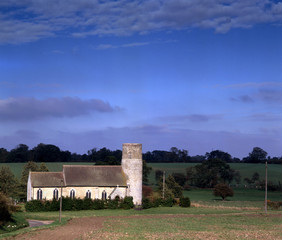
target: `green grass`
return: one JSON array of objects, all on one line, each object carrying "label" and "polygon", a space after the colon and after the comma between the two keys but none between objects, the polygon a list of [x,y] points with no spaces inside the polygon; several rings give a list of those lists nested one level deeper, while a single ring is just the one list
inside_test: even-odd
[{"label": "green grass", "polygon": [[[149,163],[148,166],[152,167],[152,170],[149,176],[149,183],[151,184],[155,184],[155,171],[158,170],[165,171],[167,176],[168,175],[174,173],[181,173],[186,174],[186,168],[189,167],[194,166],[197,164],[195,163]],[[258,172],[260,176],[260,180],[265,179],[265,165],[263,164],[259,164],[239,163],[230,163],[230,167],[234,169],[239,171],[241,175],[241,183],[245,183],[243,181],[245,177],[251,178],[254,173]],[[272,181],[273,183],[277,183],[280,181],[282,184],[282,164],[278,165],[279,164],[268,164],[268,181]]]}]

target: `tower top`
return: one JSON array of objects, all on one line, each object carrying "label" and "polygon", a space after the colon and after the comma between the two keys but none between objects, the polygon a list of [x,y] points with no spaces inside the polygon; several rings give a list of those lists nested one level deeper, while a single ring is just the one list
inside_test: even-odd
[{"label": "tower top", "polygon": [[142,144],[138,143],[125,143],[123,144],[122,159],[142,159]]}]

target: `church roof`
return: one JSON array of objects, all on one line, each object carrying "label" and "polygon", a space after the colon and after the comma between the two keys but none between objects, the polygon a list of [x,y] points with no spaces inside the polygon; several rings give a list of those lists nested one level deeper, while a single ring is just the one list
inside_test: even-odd
[{"label": "church roof", "polygon": [[62,172],[30,172],[30,176],[31,184],[33,187],[60,187],[61,185],[61,180],[63,180],[62,186],[66,186],[65,185],[63,174]]},{"label": "church roof", "polygon": [[105,166],[73,165],[63,165],[63,171],[65,178],[66,186],[118,186],[116,185],[123,186],[127,186],[126,181],[126,177],[122,170],[122,166],[117,166],[109,165]]}]

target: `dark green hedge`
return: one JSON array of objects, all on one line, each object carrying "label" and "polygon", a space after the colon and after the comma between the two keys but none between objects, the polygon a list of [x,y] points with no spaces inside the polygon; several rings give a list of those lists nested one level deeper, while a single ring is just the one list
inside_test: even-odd
[{"label": "dark green hedge", "polygon": [[[96,200],[86,198],[82,199],[72,199],[68,197],[63,197],[62,200],[62,210],[65,211],[76,210],[88,210],[111,209],[118,209],[120,208],[125,209],[129,209],[134,207],[133,201],[133,197],[126,197],[122,199],[117,198],[113,200],[108,200],[104,201],[99,199],[94,199]],[[52,201],[46,200],[41,201],[39,200],[34,200],[28,201],[25,205],[26,211],[30,212],[49,211],[58,211],[60,207],[60,201],[58,200],[53,199]]]}]

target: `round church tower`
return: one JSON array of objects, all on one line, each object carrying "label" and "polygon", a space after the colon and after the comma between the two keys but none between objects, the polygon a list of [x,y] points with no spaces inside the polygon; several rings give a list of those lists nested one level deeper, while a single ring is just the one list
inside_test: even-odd
[{"label": "round church tower", "polygon": [[142,173],[143,169],[142,154],[142,144],[136,143],[124,143],[123,145],[122,156],[122,168],[124,172],[127,176],[128,194],[127,195],[133,197],[133,201],[135,205],[141,205],[142,203]]}]

